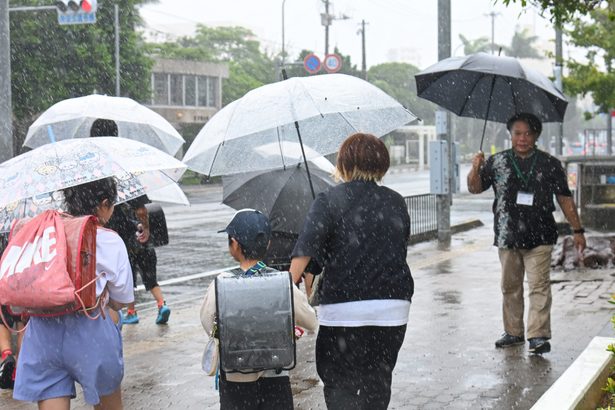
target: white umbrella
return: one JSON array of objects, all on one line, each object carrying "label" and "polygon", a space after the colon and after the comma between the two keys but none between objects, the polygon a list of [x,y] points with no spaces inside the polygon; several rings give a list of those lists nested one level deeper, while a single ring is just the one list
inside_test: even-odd
[{"label": "white umbrella", "polygon": [[[283,142],[265,144],[260,146],[254,147],[254,151],[258,153],[269,160],[280,161],[279,167],[284,167],[288,165],[282,161],[290,158],[294,164],[303,160],[301,146],[298,142],[281,141]],[[311,164],[312,163],[322,170],[333,174],[335,167],[330,161],[316,151],[307,146],[303,146],[303,150],[310,159]]]},{"label": "white umbrella", "polygon": [[129,98],[100,95],[93,94],[87,96],[63,100],[55,104],[48,109],[29,127],[24,146],[35,148],[50,142],[47,126],[52,126],[56,140],[89,137],[91,125],[98,118],[116,121],[118,129],[118,136],[142,142],[155,147],[171,155],[175,155],[183,145],[184,140],[174,127],[159,114]]},{"label": "white umbrella", "polygon": [[[330,74],[310,77],[293,78],[254,89],[216,113],[204,126],[186,153],[183,160],[191,169],[206,175],[223,175],[274,168],[297,163],[337,151],[342,141],[353,132],[364,132],[381,136],[416,119],[412,113],[380,89],[361,79],[343,74]],[[311,148],[304,158],[287,155],[277,147],[288,142],[301,143]],[[264,155],[253,148],[269,145],[275,155]]]},{"label": "white umbrella", "polygon": [[35,215],[46,209],[61,208],[62,196],[59,191],[65,188],[112,176],[118,180],[118,195],[117,202],[123,202],[176,183],[186,170],[186,166],[182,162],[155,148],[137,141],[114,137],[92,138],[67,140],[45,145],[20,155],[0,164],[0,232],[8,230],[11,219]]},{"label": "white umbrella", "polygon": [[170,184],[165,187],[147,192],[148,198],[153,201],[169,203],[186,205],[190,205],[189,201],[185,194],[179,185],[175,184]]}]

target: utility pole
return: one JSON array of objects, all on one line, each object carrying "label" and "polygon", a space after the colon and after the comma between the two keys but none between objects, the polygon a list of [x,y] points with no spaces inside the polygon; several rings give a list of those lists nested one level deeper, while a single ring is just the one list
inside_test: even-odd
[{"label": "utility pole", "polygon": [[330,27],[332,21],[332,17],[329,13],[329,0],[323,0],[325,4],[325,12],[324,17],[322,21],[325,27],[325,56],[329,54],[328,50],[329,44],[329,25]]},{"label": "utility pole", "polygon": [[350,18],[345,15],[341,15],[337,17],[329,13],[330,0],[322,0],[325,5],[325,13],[321,13],[321,23],[325,28],[325,58],[329,53],[329,27],[332,23],[333,20],[345,20]]},{"label": "utility pole", "polygon": [[[563,45],[561,25],[556,22],[555,31],[555,62],[554,71],[555,85],[563,94],[563,85],[562,81],[563,71]],[[558,134],[556,137],[556,155],[561,156],[563,153],[563,139],[564,133],[563,120],[558,126]]]},{"label": "utility pole", "polygon": [[0,162],[3,162],[13,157],[13,145],[12,112],[11,77],[10,56],[10,37],[9,14],[9,6],[8,1],[0,1],[0,97]]},{"label": "utility pole", "polygon": [[362,78],[367,81],[366,57],[366,53],[365,34],[365,27],[367,23],[366,23],[364,19],[363,19],[361,23],[361,27],[358,31],[358,34],[361,34],[362,48]]},{"label": "utility pole", "polygon": [[[450,114],[441,108],[436,111],[436,131],[440,140],[446,141],[448,157],[442,161],[448,161],[448,167],[449,171],[447,176],[448,190],[448,194],[441,194],[437,195],[437,209],[438,241],[447,243],[450,242],[451,237],[450,220],[450,207],[452,202],[453,182],[453,167],[454,165],[452,153],[453,152],[452,139],[450,133]],[[438,0],[438,61],[451,57],[451,0]]]},{"label": "utility pole", "polygon": [[494,39],[495,33],[495,18],[501,13],[497,13],[492,11],[484,16],[490,16],[491,18],[491,54],[495,54],[495,43]]}]

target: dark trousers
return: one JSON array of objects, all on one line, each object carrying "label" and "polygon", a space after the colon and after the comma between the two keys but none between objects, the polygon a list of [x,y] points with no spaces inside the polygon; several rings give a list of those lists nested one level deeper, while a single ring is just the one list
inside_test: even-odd
[{"label": "dark trousers", "polygon": [[220,410],[293,410],[293,400],[289,376],[275,377],[262,377],[254,382],[248,382],[244,383],[227,381],[225,375],[221,374],[219,387],[220,399]]},{"label": "dark trousers", "polygon": [[368,409],[373,410],[386,409],[390,401],[392,374],[406,331],[406,325],[395,327],[378,327],[374,326],[356,327],[329,327],[320,325],[316,343],[316,359],[317,371],[324,384],[324,391],[325,401],[328,409],[343,410],[353,410]]}]

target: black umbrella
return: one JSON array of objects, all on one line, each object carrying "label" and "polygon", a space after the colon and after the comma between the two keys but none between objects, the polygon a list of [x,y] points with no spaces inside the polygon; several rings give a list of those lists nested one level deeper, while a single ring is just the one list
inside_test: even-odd
[{"label": "black umbrella", "polygon": [[468,56],[446,58],[415,75],[418,96],[433,102],[460,116],[481,119],[485,119],[480,147],[481,152],[487,120],[504,123],[515,114],[525,112],[535,114],[544,122],[562,122],[567,106],[567,100],[546,76],[534,70],[524,67],[516,58],[477,53]]},{"label": "black umbrella", "polygon": [[[313,199],[307,173],[303,163],[282,169],[266,170],[227,176],[223,176],[223,203],[235,209],[251,208],[261,211],[269,217],[271,223],[272,231],[298,235],[302,227],[306,216]],[[317,194],[333,186],[334,182],[328,172],[310,167],[310,173],[315,194]]]},{"label": "black umbrella", "polygon": [[[302,163],[284,169],[266,170],[228,176],[223,176],[223,203],[235,209],[250,208],[256,209],[268,215],[272,226],[272,236],[265,260],[268,265],[281,270],[287,270],[290,262],[289,258],[293,248],[313,200],[313,196],[304,164]],[[309,174],[311,178],[313,190],[317,194],[327,189],[335,184],[328,172],[310,167]],[[331,163],[322,158],[316,160],[322,160],[330,170],[334,169]]]}]

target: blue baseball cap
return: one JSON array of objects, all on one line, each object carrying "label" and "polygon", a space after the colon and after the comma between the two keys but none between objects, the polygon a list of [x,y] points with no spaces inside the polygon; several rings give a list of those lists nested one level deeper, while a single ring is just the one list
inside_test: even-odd
[{"label": "blue baseball cap", "polygon": [[243,209],[236,212],[232,219],[225,229],[218,231],[220,233],[225,232],[230,236],[238,241],[243,247],[251,249],[257,249],[268,244],[271,233],[271,228],[268,218],[262,212],[252,209]]}]

